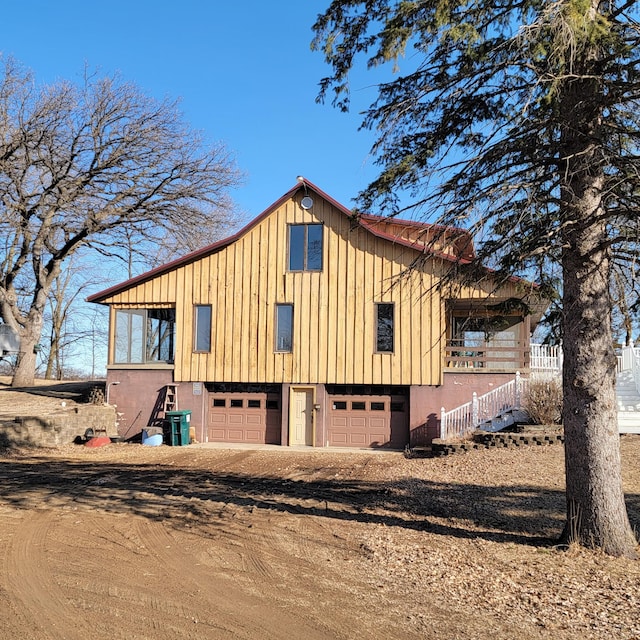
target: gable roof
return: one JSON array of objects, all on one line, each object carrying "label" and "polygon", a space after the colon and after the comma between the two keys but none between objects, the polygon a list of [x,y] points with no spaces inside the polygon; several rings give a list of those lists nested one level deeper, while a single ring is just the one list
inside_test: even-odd
[{"label": "gable roof", "polygon": [[364,214],[356,214],[335,200],[311,182],[303,178],[299,178],[297,184],[255,218],[233,235],[209,245],[92,295],[87,298],[88,302],[102,303],[107,298],[180,267],[217,252],[232,244],[261,222],[285,202],[291,199],[301,190],[312,191],[335,207],[339,211],[352,220],[354,225],[362,228],[376,236],[397,244],[452,262],[469,263],[475,256],[472,239],[469,232],[463,229]]}]

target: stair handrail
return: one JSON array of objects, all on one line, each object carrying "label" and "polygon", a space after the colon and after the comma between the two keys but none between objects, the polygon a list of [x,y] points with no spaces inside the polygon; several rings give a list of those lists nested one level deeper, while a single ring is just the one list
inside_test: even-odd
[{"label": "stair handrail", "polygon": [[637,391],[640,393],[640,350],[631,343],[630,344],[623,346],[618,357],[618,373],[625,371],[630,371]]},{"label": "stair handrail", "polygon": [[640,357],[637,351],[632,346],[631,368],[632,374],[637,392],[640,394]]},{"label": "stair handrail", "polygon": [[441,407],[440,438],[445,440],[454,437],[463,437],[477,428],[480,424],[490,421],[507,412],[521,408],[528,383],[528,379],[522,377],[517,371],[514,379],[486,393],[479,396],[474,392],[471,401],[448,411]]}]

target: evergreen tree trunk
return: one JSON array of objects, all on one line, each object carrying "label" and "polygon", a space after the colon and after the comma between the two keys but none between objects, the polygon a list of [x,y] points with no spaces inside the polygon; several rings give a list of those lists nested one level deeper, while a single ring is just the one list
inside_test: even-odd
[{"label": "evergreen tree trunk", "polygon": [[565,352],[563,377],[567,518],[562,540],[602,549],[608,554],[636,558],[637,544],[628,519],[622,485],[615,385],[616,360],[612,345],[608,283],[607,251],[603,249],[606,230],[603,222],[596,225],[586,225],[572,233],[572,244],[564,250],[564,346]]},{"label": "evergreen tree trunk", "polygon": [[598,89],[591,80],[575,83],[567,93],[563,106],[575,123],[581,115],[580,126],[565,126],[561,154],[564,164],[561,197],[561,218],[564,222],[562,258],[563,280],[563,330],[565,354],[563,368],[563,418],[565,441],[567,520],[562,539],[602,550],[614,556],[637,557],[637,543],[628,519],[622,484],[616,393],[616,360],[613,345],[610,285],[611,267],[607,224],[603,201],[605,177],[599,158],[598,130],[600,119],[596,102],[585,101],[585,96],[594,95]]}]

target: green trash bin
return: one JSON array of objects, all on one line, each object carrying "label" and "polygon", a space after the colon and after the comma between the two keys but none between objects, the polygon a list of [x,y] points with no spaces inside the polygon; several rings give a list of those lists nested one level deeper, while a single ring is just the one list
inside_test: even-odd
[{"label": "green trash bin", "polygon": [[191,410],[167,411],[165,415],[169,423],[168,427],[168,444],[172,446],[183,446],[190,444],[190,437],[189,430],[191,419]]}]

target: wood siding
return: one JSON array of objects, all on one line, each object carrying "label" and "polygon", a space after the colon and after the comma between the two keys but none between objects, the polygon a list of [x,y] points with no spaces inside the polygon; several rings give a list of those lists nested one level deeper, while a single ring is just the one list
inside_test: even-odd
[{"label": "wood siding", "polygon": [[[441,385],[446,318],[444,297],[435,286],[446,263],[430,259],[422,269],[407,271],[418,254],[412,249],[372,234],[354,223],[329,202],[314,194],[314,207],[306,211],[298,204],[304,194],[300,191],[230,244],[192,262],[139,284],[104,301],[113,307],[144,307],[175,304],[177,329],[175,380],[311,384]],[[319,272],[288,272],[287,267],[288,224],[323,223],[323,269]],[[395,304],[395,349],[393,353],[376,353],[375,308],[376,302],[390,302]],[[212,353],[193,353],[193,306],[205,304],[212,306]],[[288,303],[294,307],[293,353],[275,353],[275,304]],[[449,294],[461,298],[482,298],[487,291],[465,289]]]}]

